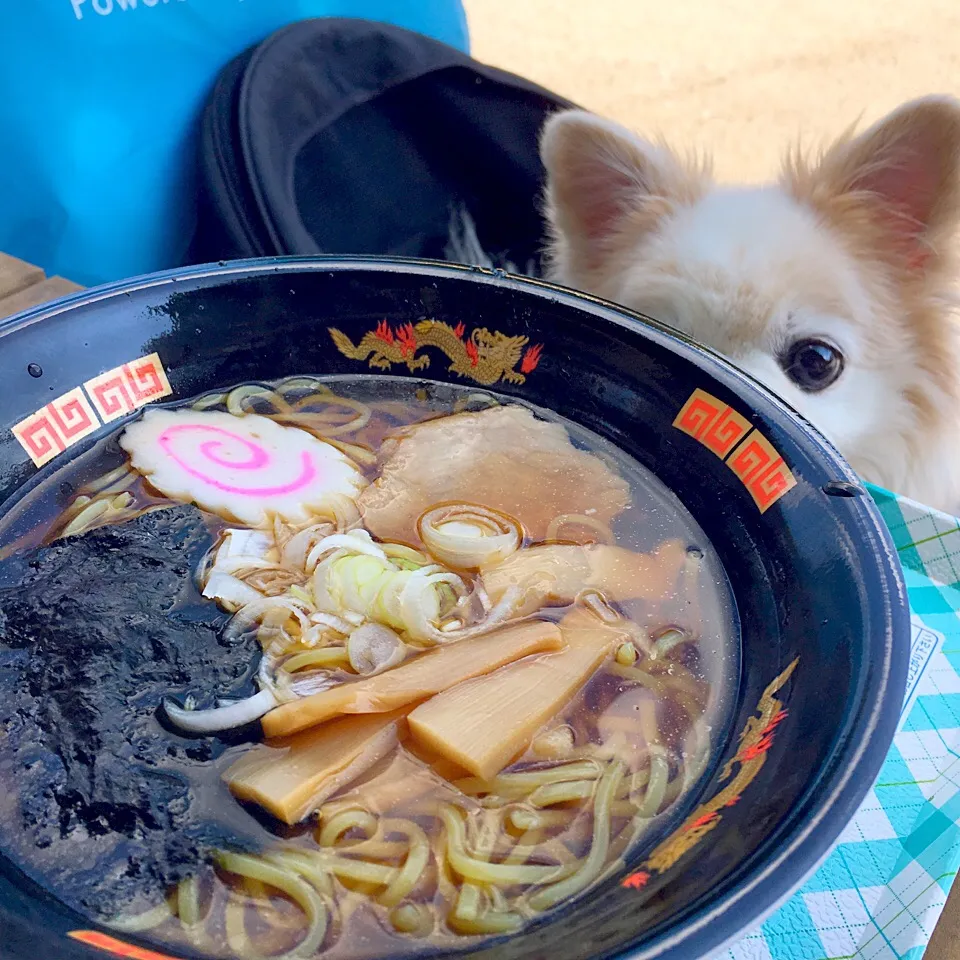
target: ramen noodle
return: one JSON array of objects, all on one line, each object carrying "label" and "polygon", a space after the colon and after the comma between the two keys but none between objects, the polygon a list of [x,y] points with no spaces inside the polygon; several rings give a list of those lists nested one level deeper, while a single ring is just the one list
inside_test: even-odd
[{"label": "ramen noodle", "polygon": [[303,378],[248,385],[151,410],[39,482],[4,517],[0,535],[0,679],[9,684],[0,767],[8,796],[0,802],[5,852],[64,901],[114,929],[220,956],[306,958],[399,955],[511,934],[609,876],[675,812],[705,769],[736,671],[736,627],[729,587],[711,546],[678,501],[635,461],[599,437],[546,411],[444,385],[377,377]]}]

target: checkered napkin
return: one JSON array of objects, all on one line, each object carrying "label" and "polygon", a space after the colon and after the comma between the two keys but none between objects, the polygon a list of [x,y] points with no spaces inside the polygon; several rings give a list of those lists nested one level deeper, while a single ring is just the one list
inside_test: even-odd
[{"label": "checkered napkin", "polygon": [[900,728],[877,781],[827,861],[793,898],[755,931],[719,955],[724,960],[916,960],[923,955],[960,864],[960,521],[875,487],[871,493],[889,527],[903,565],[913,617],[912,650],[908,688]]}]

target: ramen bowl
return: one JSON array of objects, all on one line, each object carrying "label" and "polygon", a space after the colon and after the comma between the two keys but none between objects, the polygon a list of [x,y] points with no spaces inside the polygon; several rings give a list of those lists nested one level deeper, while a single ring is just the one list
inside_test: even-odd
[{"label": "ramen bowl", "polygon": [[[174,401],[237,384],[300,375],[384,375],[412,378],[426,390],[437,381],[489,391],[552,411],[604,437],[648,469],[677,496],[715,548],[730,580],[740,625],[740,672],[706,770],[685,799],[599,885],[509,937],[493,938],[459,952],[472,958],[577,960],[593,956],[695,960],[752,929],[789,896],[823,860],[873,783],[894,734],[905,690],[909,640],[909,608],[894,549],[868,494],[838,454],[800,417],[725,361],[658,324],[591,297],[493,271],[428,263],[353,258],[253,261],[186,269],[92,290],[4,321],[0,327],[4,379],[0,407],[0,510],[6,510],[75,453],[90,447],[148,403]],[[3,957],[18,960],[46,956],[77,960],[113,953],[144,957],[164,948],[142,936],[115,933],[68,909],[10,859],[0,858],[0,921]]]}]

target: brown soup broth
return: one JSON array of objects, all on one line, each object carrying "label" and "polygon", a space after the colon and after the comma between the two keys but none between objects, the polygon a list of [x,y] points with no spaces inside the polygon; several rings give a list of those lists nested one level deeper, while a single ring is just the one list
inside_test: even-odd
[{"label": "brown soup broth", "polygon": [[[575,446],[600,458],[629,484],[631,503],[606,529],[587,514],[568,519],[550,532],[562,543],[611,542],[643,554],[674,538],[687,545],[687,561],[672,593],[655,603],[636,599],[611,606],[635,626],[635,654],[609,659],[491,786],[408,740],[322,804],[320,815],[294,827],[284,826],[254,806],[236,802],[220,777],[258,735],[212,737],[214,746],[201,748],[161,721],[157,702],[146,733],[172,745],[165,769],[185,782],[194,808],[252,861],[276,851],[300,851],[376,866],[368,880],[324,868],[314,880],[277,859],[262,876],[241,876],[202,857],[168,893],[165,902],[154,887],[104,916],[95,910],[98,862],[112,833],[96,838],[89,829],[62,835],[43,847],[24,826],[22,759],[0,735],[0,846],[25,873],[69,904],[103,923],[122,918],[116,928],[217,956],[303,956],[298,944],[318,928],[309,910],[322,910],[325,924],[315,955],[360,960],[462,946],[484,936],[508,933],[555,905],[537,893],[577,871],[596,843],[594,808],[612,764],[621,772],[607,811],[611,839],[600,870],[571,896],[580,894],[633,845],[649,841],[703,772],[733,704],[739,667],[738,629],[730,585],[710,543],[680,503],[650,472],[600,436],[544,410],[532,408],[537,417],[564,425]],[[401,378],[362,376],[307,379],[276,398],[271,386],[200,397],[181,406],[269,415],[333,440],[373,479],[378,475],[377,453],[399,430],[427,420],[517,401],[467,388]],[[106,504],[85,529],[128,523],[147,510],[165,511],[171,502],[141,478],[124,474],[125,456],[114,434],[29,487],[0,520],[0,559],[26,561],[60,537],[94,501]],[[520,879],[487,882],[462,875],[445,852],[450,828],[438,813],[441,803],[458,808],[465,849],[472,858],[506,869],[517,865]],[[423,831],[431,850],[412,888],[397,903],[385,902],[385,878],[396,878],[414,851],[404,823]],[[380,825],[371,838],[362,822],[323,848],[318,836],[332,818],[360,809]],[[553,778],[531,786],[509,778],[578,764],[579,776]],[[202,609],[205,604],[191,576],[170,609]],[[250,667],[223,696],[248,696],[259,646],[250,641]],[[309,904],[269,881],[279,868],[293,877],[294,891],[312,890]],[[230,523],[204,512],[203,524],[214,541]],[[0,617],[15,585],[0,569]],[[534,616],[559,622],[570,608],[546,606]],[[557,869],[549,882],[528,882],[534,867]],[[16,652],[0,644],[0,658]]]}]

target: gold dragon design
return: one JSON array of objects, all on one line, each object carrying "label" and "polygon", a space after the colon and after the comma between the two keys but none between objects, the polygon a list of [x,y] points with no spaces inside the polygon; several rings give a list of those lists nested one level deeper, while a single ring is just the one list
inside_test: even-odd
[{"label": "gold dragon design", "polygon": [[[654,848],[641,869],[630,874],[620,882],[624,887],[639,889],[646,885],[653,873],[664,873],[693,848],[709,833],[718,826],[722,819],[721,810],[735,805],[748,785],[754,780],[766,762],[767,753],[773,742],[776,729],[788,713],[775,695],[788,682],[800,659],[796,659],[766,687],[757,707],[756,715],[749,718],[740,736],[737,752],[724,766],[719,779],[730,782],[708,801],[698,806],[676,831]],[[735,766],[739,767],[734,777],[733,772]]]},{"label": "gold dragon design", "polygon": [[451,361],[448,371],[485,386],[492,385],[502,379],[513,384],[522,384],[538,364],[543,345],[528,346],[529,338],[522,335],[510,336],[483,328],[475,328],[468,338],[463,323],[454,327],[443,322],[427,319],[414,324],[407,323],[393,328],[384,320],[372,331],[365,333],[356,346],[341,330],[330,328],[329,332],[338,351],[348,358],[368,362],[371,368],[389,370],[393,364],[404,364],[411,373],[426,369],[430,363],[431,357],[423,351],[427,348],[436,348]]}]

